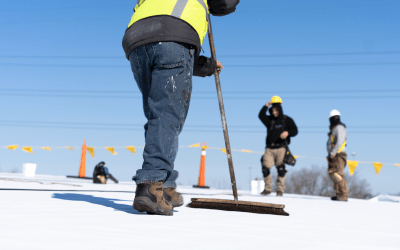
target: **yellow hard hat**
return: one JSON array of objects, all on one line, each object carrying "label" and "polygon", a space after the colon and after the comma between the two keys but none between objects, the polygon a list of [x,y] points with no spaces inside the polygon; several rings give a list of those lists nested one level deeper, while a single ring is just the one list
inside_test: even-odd
[{"label": "yellow hard hat", "polygon": [[282,104],[282,99],[278,96],[274,96],[271,98],[271,102],[274,103],[278,103]]}]

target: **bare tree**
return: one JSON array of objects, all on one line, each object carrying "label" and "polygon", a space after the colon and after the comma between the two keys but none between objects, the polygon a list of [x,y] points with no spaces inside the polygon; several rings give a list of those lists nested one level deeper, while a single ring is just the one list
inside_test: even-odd
[{"label": "bare tree", "polygon": [[352,176],[346,175],[346,180],[348,181],[349,197],[354,198],[364,199],[368,199],[372,198],[371,192],[370,185],[365,179],[360,179],[360,178],[357,172],[355,172]]},{"label": "bare tree", "polygon": [[[328,175],[326,167],[320,167],[316,165],[312,165],[310,168],[306,168],[294,170],[287,173],[286,181],[286,185],[285,192],[290,193],[308,195],[324,196],[329,197],[333,196],[335,193],[333,188],[333,184]],[[346,180],[348,181],[349,195],[350,198],[368,199],[372,197],[371,193],[370,186],[366,180],[359,177],[357,173],[352,176],[346,176]]]},{"label": "bare tree", "polygon": [[8,172],[10,173],[20,173],[19,169],[15,167],[10,171]]}]

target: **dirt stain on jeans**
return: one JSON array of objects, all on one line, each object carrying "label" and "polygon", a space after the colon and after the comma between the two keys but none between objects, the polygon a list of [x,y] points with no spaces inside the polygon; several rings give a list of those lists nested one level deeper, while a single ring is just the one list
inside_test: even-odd
[{"label": "dirt stain on jeans", "polygon": [[190,102],[191,96],[189,92],[185,90],[183,90],[185,105],[185,107],[188,107]]}]

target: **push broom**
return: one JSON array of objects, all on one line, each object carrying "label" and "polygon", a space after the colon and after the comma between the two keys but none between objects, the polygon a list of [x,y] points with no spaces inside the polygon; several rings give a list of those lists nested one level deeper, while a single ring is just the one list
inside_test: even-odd
[{"label": "push broom", "polygon": [[[271,214],[289,216],[284,210],[285,205],[244,201],[239,201],[238,198],[236,183],[232,159],[230,144],[227,125],[220,82],[219,73],[217,68],[214,73],[217,92],[222,124],[225,142],[227,156],[234,199],[234,200],[199,198],[192,198],[190,203],[186,206],[193,208],[213,209],[231,211],[237,211],[254,213],[265,214]],[[208,19],[209,23],[208,28],[208,35],[212,58],[217,61],[210,16],[208,14]]]}]

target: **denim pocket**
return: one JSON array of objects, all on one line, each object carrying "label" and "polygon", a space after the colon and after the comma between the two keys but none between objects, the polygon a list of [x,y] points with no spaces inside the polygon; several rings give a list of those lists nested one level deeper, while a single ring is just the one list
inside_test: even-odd
[{"label": "denim pocket", "polygon": [[184,46],[174,42],[161,42],[154,45],[154,49],[158,63],[158,66],[162,68],[175,68],[184,65],[185,61],[185,50]]}]

